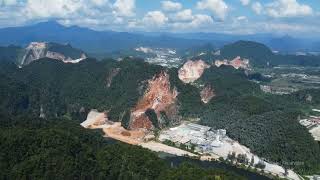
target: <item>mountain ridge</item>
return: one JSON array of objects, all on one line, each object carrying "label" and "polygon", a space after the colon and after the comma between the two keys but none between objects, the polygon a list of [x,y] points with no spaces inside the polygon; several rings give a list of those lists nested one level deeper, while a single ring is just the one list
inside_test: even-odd
[{"label": "mountain ridge", "polygon": [[[0,91],[0,109],[13,115],[17,113],[21,115],[26,114],[36,117],[42,116],[47,118],[64,117],[83,122],[88,112],[92,109],[97,109],[101,112],[107,112],[108,120],[121,122],[125,128],[145,128],[151,130],[161,129],[174,124],[179,117],[184,119],[195,118],[202,119],[199,123],[216,128],[222,128],[227,130],[228,135],[251,149],[256,154],[273,162],[282,163],[291,159],[304,162],[305,166],[286,165],[301,173],[314,172],[319,168],[317,163],[319,147],[305,128],[301,126],[296,119],[301,113],[299,109],[308,107],[318,102],[318,91],[312,92],[313,101],[308,103],[303,97],[311,92],[303,92],[286,96],[281,96],[264,94],[256,83],[250,81],[242,69],[235,69],[229,66],[211,66],[205,69],[202,75],[191,83],[185,83],[178,78],[179,68],[168,68],[147,63],[143,61],[130,58],[120,61],[111,60],[107,61],[97,61],[93,59],[88,59],[76,64],[66,64],[61,61],[55,61],[47,58],[36,61],[21,69],[14,67],[6,66],[5,70],[0,69],[0,73],[11,79],[9,83],[8,79],[1,79],[0,83],[5,89],[13,89],[10,96]],[[153,92],[157,85],[162,83],[167,85],[161,92]],[[272,134],[277,137],[275,142],[268,141],[267,134]],[[284,148],[278,145],[283,142],[296,142],[288,145]],[[162,98],[156,99],[159,94],[163,93]],[[160,74],[166,70],[166,77]],[[259,141],[265,142],[260,145]],[[139,115],[133,118],[134,114]],[[207,92],[202,92],[205,88]]]},{"label": "mountain ridge", "polygon": [[167,36],[163,37],[147,37],[147,36],[134,33],[110,31],[96,31],[91,29],[75,26],[66,27],[54,21],[48,21],[50,22],[45,22],[28,26],[4,28],[5,29],[0,29],[0,45],[7,45],[11,44],[20,45],[26,45],[34,41],[42,41],[62,43],[68,43],[89,53],[106,53],[118,50],[134,48],[140,44],[148,46],[161,47],[188,47],[189,45],[200,45],[205,41],[195,40],[189,40]]},{"label": "mountain ridge", "polygon": [[[89,53],[96,54],[104,54],[120,50],[124,50],[141,46],[146,46],[168,48],[189,48],[189,47],[202,45],[207,43],[211,43],[218,47],[221,47],[226,44],[241,40],[248,40],[255,41],[266,44],[274,50],[280,51],[285,53],[304,52],[319,51],[318,46],[320,39],[311,39],[295,38],[288,36],[277,36],[270,34],[237,35],[232,35],[216,33],[208,33],[204,32],[200,33],[181,33],[159,32],[119,32],[110,30],[98,31],[83,27],[75,26],[64,26],[55,21],[48,21],[26,26],[4,28],[0,29],[0,45],[7,45],[12,44],[25,46],[33,41],[42,41],[62,43],[68,43]],[[290,46],[291,47],[279,45],[279,41]],[[103,44],[105,48],[101,48]]]}]

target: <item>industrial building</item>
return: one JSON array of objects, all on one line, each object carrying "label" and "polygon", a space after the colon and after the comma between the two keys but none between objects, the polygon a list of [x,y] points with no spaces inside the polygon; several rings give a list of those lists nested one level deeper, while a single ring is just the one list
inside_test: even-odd
[{"label": "industrial building", "polygon": [[206,132],[210,130],[211,128],[211,127],[199,125],[199,124],[190,123],[186,125],[188,126],[188,127],[193,130],[202,132]]},{"label": "industrial building", "polygon": [[159,141],[164,141],[168,140],[175,143],[178,147],[182,144],[186,145],[188,147],[194,146],[195,147],[195,151],[203,153],[211,153],[213,147],[219,147],[223,144],[222,139],[226,137],[226,130],[222,129],[216,130],[214,130],[210,127],[192,123],[187,123],[189,124],[183,124],[177,127],[171,128],[162,132],[159,137]]}]

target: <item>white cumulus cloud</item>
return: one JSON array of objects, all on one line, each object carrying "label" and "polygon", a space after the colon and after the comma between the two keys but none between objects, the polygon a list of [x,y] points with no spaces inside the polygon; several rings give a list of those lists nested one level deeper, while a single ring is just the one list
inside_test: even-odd
[{"label": "white cumulus cloud", "polygon": [[[186,1],[178,0],[160,0],[160,7],[154,10],[149,7],[135,7],[142,4],[136,4],[137,0],[0,0],[0,27],[17,26],[29,24],[34,24],[40,21],[44,21],[53,19],[65,25],[77,25],[94,29],[99,30],[134,31],[151,31],[155,30],[172,31],[206,32],[243,33],[258,33],[262,32],[283,33],[293,33],[305,35],[318,33],[320,28],[318,19],[320,15],[315,6],[308,5],[309,0],[270,0],[266,1],[262,0],[195,0],[195,7],[183,8]],[[229,11],[235,11],[235,5],[240,6],[246,6],[256,13],[265,16],[257,21],[254,17],[241,15],[228,16]],[[212,19],[220,19],[224,21],[215,21]],[[286,19],[292,17],[300,17],[298,18]]]},{"label": "white cumulus cloud", "polygon": [[135,15],[134,11],[135,9],[135,0],[116,0],[114,4],[113,5],[113,9],[114,9],[113,13],[117,16],[119,16],[130,17]]},{"label": "white cumulus cloud", "polygon": [[[23,4],[19,3],[19,9],[15,10],[24,16],[23,18],[25,22],[31,21],[35,21],[39,20],[44,21],[48,19],[56,19],[61,23],[65,25],[78,25],[86,27],[90,27],[96,29],[101,29],[107,27],[111,28],[116,29],[124,27],[128,24],[129,20],[135,17],[135,0],[112,0],[112,4],[110,0],[26,0]],[[3,22],[9,20],[3,19]]]},{"label": "white cumulus cloud", "polygon": [[247,17],[245,16],[239,16],[235,18],[239,21],[247,20]]},{"label": "white cumulus cloud", "polygon": [[210,16],[203,14],[197,14],[192,16],[192,20],[187,22],[174,22],[172,25],[173,29],[178,30],[182,30],[180,29],[187,30],[194,30],[200,28],[204,28],[209,26],[213,24],[213,20]]},{"label": "white cumulus cloud", "polygon": [[245,6],[249,5],[250,1],[251,0],[240,0],[241,4]]},{"label": "white cumulus cloud", "polygon": [[30,18],[40,18],[59,17],[57,18],[65,17],[74,13],[83,5],[80,1],[76,2],[69,0],[28,0],[25,7],[26,15]]},{"label": "white cumulus cloud", "polygon": [[24,5],[20,11],[24,14],[30,19],[57,18],[69,18],[67,19],[83,16],[87,18],[91,16],[94,17],[99,18],[103,15],[107,14],[107,11],[110,11],[111,7],[110,3],[106,0],[27,0]]},{"label": "white cumulus cloud", "polygon": [[172,16],[170,16],[169,26],[174,27],[172,28],[176,30],[183,29],[189,29],[187,30],[194,29],[203,27],[207,27],[214,23],[212,17],[206,14],[196,14],[194,15],[191,9],[185,9],[176,13]]},{"label": "white cumulus cloud", "polygon": [[209,25],[213,23],[213,19],[211,18],[212,17],[204,14],[197,14],[196,16],[195,14],[193,21],[192,19],[191,25],[194,27],[198,27],[205,26]]},{"label": "white cumulus cloud", "polygon": [[163,1],[161,2],[162,8],[164,11],[176,11],[182,9],[182,4],[177,2],[169,1]]},{"label": "white cumulus cloud", "polygon": [[259,2],[254,2],[251,7],[253,11],[257,14],[261,14],[263,9],[262,4]]},{"label": "white cumulus cloud", "polygon": [[201,1],[197,3],[197,8],[202,10],[206,9],[209,10],[216,16],[222,20],[224,20],[227,14],[228,10],[229,9],[227,4],[222,0],[201,0]]},{"label": "white cumulus cloud", "polygon": [[288,17],[305,16],[312,15],[313,13],[313,11],[311,7],[305,4],[301,4],[299,3],[295,0],[277,0],[273,2],[266,5],[266,14],[272,17]]},{"label": "white cumulus cloud", "polygon": [[164,13],[160,11],[151,11],[149,12],[144,16],[143,21],[145,25],[150,27],[154,26],[159,27],[163,26],[168,21],[168,17],[166,17]]},{"label": "white cumulus cloud", "polygon": [[3,6],[7,6],[16,5],[17,4],[17,0],[0,0],[0,6],[3,5]]},{"label": "white cumulus cloud", "polygon": [[181,11],[180,11],[175,14],[173,19],[176,21],[189,21],[193,19],[194,18],[192,14],[192,10],[190,9],[186,9]]},{"label": "white cumulus cloud", "polygon": [[110,2],[107,0],[91,0],[93,3],[99,6],[102,6]]}]

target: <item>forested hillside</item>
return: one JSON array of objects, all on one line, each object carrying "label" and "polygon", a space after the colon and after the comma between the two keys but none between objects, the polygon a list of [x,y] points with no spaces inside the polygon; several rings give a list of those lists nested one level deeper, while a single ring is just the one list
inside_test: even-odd
[{"label": "forested hillside", "polygon": [[249,59],[253,66],[264,67],[270,66],[285,65],[309,66],[320,66],[320,56],[312,55],[296,55],[280,54],[282,53],[277,54],[273,53],[270,48],[262,44],[254,42],[246,41],[239,41],[232,44],[224,46],[221,51],[222,58],[223,57],[235,58],[237,55]]},{"label": "forested hillside", "polygon": [[231,60],[239,56],[243,58],[249,59],[252,67],[270,67],[280,65],[285,65],[308,66],[320,66],[320,55],[298,55],[280,54],[282,53],[277,54],[273,52],[270,48],[263,44],[255,42],[249,41],[237,41],[226,45],[221,48],[216,50],[217,54],[213,53],[212,48],[208,48],[205,50],[202,49],[197,52],[206,52],[205,54],[199,55],[195,55],[194,59],[202,59],[210,62],[214,61],[218,59],[221,60],[226,59]]},{"label": "forested hillside", "polygon": [[[152,66],[142,61],[126,60],[118,63],[112,60],[99,62],[93,59],[89,59],[78,64],[65,64],[59,61],[48,59],[42,59],[27,66],[21,69],[15,68],[6,64],[11,70],[7,68],[3,68],[4,74],[3,78],[9,78],[21,84],[27,84],[32,94],[28,97],[28,101],[25,108],[26,112],[32,112],[35,116],[39,116],[41,107],[46,117],[60,117],[64,115],[70,116],[85,112],[93,108],[97,108],[103,110],[110,110],[110,118],[116,121],[121,120],[120,115],[135,104],[140,96],[142,95],[145,81],[149,79],[155,74],[161,70],[161,66]],[[8,86],[12,86],[4,79],[1,84]],[[12,104],[11,102],[2,102],[2,107]],[[119,73],[113,75],[115,69],[119,69]],[[20,92],[18,87],[16,91]],[[22,89],[21,93],[25,93]],[[14,87],[7,87],[14,89]]]},{"label": "forested hillside", "polygon": [[209,179],[215,178],[230,180],[246,178],[232,172],[228,172],[222,169],[204,169],[194,165],[182,165],[178,167],[171,168],[167,162],[158,158],[155,153],[139,147],[106,141],[99,132],[94,132],[82,128],[77,121],[73,121],[65,119],[58,119],[46,120],[33,117],[24,116],[19,118],[0,114],[0,179],[101,179],[174,179],[188,176],[182,176],[181,172],[192,175],[191,179]]},{"label": "forested hillside", "polygon": [[232,59],[240,55],[243,59],[244,58],[250,59],[252,64],[255,65],[267,65],[267,62],[271,62],[273,54],[271,50],[266,46],[262,44],[253,42],[245,41],[238,41],[236,42],[231,44],[225,45],[222,49],[221,47],[220,54],[221,58],[223,58]]},{"label": "forested hillside", "polygon": [[[128,58],[122,61],[107,60],[103,61],[97,61],[93,59],[88,59],[77,64],[67,64],[50,59],[43,59],[32,63],[24,68],[20,69],[9,63],[2,63],[1,68],[0,95],[4,100],[0,102],[0,109],[4,112],[14,115],[39,117],[41,115],[47,119],[58,118],[72,119],[79,122],[84,120],[90,108],[108,112],[109,119],[115,121],[122,121],[124,125],[127,124],[129,113],[143,95],[148,81],[161,71],[167,71],[170,77],[170,85],[176,88],[178,93],[177,100],[179,115],[184,119],[191,117],[201,118],[201,123],[217,128],[223,128],[227,130],[228,135],[248,147],[255,153],[268,160],[282,164],[303,174],[307,174],[319,172],[320,152],[319,145],[312,138],[307,129],[300,125],[297,118],[304,115],[301,110],[309,108],[320,103],[319,90],[303,91],[291,95],[281,96],[264,94],[259,88],[258,84],[251,82],[242,70],[236,70],[230,67],[223,66],[219,68],[211,67],[205,70],[203,75],[194,84],[185,84],[178,77],[178,69],[174,68],[170,69],[146,63],[138,59]],[[200,96],[200,92],[202,85],[210,85],[214,90],[215,97],[207,104],[202,103]],[[305,100],[310,94],[313,98],[311,102]],[[286,162],[303,162],[297,165]]]},{"label": "forested hillside", "polygon": [[[309,173],[315,173],[320,171],[320,146],[311,136],[305,127],[299,124],[298,117],[304,115],[302,110],[313,105],[319,104],[319,90],[302,91],[294,94],[282,96],[278,95],[264,94],[259,88],[258,84],[248,81],[242,71],[233,69],[228,67],[217,68],[213,67],[206,70],[201,79],[197,80],[199,84],[209,83],[214,87],[216,96],[207,104],[202,107],[201,119],[201,123],[216,128],[225,128],[229,136],[250,148],[255,153],[273,162],[276,162],[289,168],[293,168],[302,174]],[[313,97],[312,103],[306,100],[307,95]],[[287,163],[289,162],[303,162],[298,165]]]},{"label": "forested hillside", "polygon": [[16,62],[23,57],[24,51],[24,49],[18,46],[10,45],[8,46],[6,46],[0,47],[0,61],[7,61]]}]

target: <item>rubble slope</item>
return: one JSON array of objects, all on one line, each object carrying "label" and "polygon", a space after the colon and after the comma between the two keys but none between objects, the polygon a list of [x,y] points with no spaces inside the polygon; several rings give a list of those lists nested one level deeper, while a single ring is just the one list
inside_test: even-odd
[{"label": "rubble slope", "polygon": [[168,118],[176,116],[177,112],[177,108],[176,104],[178,92],[175,88],[171,88],[169,76],[166,72],[162,71],[162,72],[154,76],[148,83],[147,89],[143,96],[132,110],[130,119],[130,123],[129,128],[134,129],[144,128],[149,129],[154,128],[154,124],[150,118],[144,113],[149,109],[153,109],[156,114],[158,121],[159,126],[161,126],[165,123],[161,121],[161,117],[163,112],[165,113]]}]

